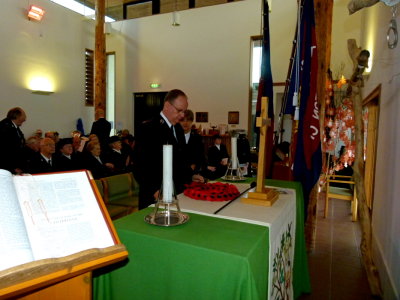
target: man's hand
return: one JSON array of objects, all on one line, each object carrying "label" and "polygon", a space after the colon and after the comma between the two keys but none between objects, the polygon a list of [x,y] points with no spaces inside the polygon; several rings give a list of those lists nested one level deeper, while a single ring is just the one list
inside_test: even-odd
[{"label": "man's hand", "polygon": [[223,158],[220,163],[222,164],[220,165],[226,166],[228,163],[228,158]]},{"label": "man's hand", "polygon": [[192,176],[192,180],[193,182],[197,182],[204,183],[205,181],[204,177],[198,174]]},{"label": "man's hand", "polygon": [[114,169],[114,165],[111,163],[106,163],[104,164],[107,168],[111,169]]}]

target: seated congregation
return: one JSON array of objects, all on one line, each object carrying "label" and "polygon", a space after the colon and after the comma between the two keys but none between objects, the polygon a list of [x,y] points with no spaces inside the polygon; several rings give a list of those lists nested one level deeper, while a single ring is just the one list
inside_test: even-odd
[{"label": "seated congregation", "polygon": [[[8,170],[14,174],[36,174],[52,172],[60,172],[86,169],[90,171],[113,219],[130,213],[138,209],[138,200],[139,190],[144,190],[151,184],[141,182],[142,174],[152,171],[140,157],[143,147],[135,148],[135,138],[126,129],[118,136],[108,136],[96,131],[96,122],[103,121],[108,122],[102,117],[93,124],[91,132],[88,136],[83,136],[79,130],[71,131],[71,137],[60,138],[56,131],[50,131],[43,134],[41,130],[37,130],[35,134],[26,139],[19,127],[25,122],[26,116],[24,111],[18,107],[10,110],[5,119],[0,122],[0,134],[7,143],[0,147],[0,168]],[[185,139],[182,143],[180,166],[181,173],[185,173],[186,178],[195,177],[202,182],[219,178],[225,174],[229,158],[228,152],[219,135],[213,136],[213,145],[208,149],[204,149],[202,138],[193,127],[194,116],[192,110],[185,110],[175,126],[176,130],[182,130]],[[139,209],[149,206],[152,200],[139,207]],[[181,186],[190,183],[190,179],[184,181]],[[141,184],[139,189],[136,179]],[[178,194],[184,190],[177,189]]]}]

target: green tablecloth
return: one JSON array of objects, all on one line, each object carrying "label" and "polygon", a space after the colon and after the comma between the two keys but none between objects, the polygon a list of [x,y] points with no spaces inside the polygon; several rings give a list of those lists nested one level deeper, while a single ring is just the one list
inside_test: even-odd
[{"label": "green tablecloth", "polygon": [[[268,299],[268,256],[269,232],[268,227],[194,214],[190,214],[189,223],[175,227],[166,228],[149,225],[142,220],[152,209],[147,209],[114,222],[122,243],[126,245],[129,252],[129,261],[96,271],[94,275],[94,300],[107,299],[208,299]],[[293,272],[293,282],[294,298],[311,291],[304,235],[304,205],[301,183],[276,180],[266,180],[266,185],[294,189],[296,193],[296,221],[295,248]],[[255,179],[249,178],[249,183]]]},{"label": "green tablecloth", "polygon": [[95,300],[106,299],[115,299],[119,300],[128,299],[152,300],[157,299],[208,299],[266,299],[268,293],[267,289],[268,281],[268,247],[269,231],[268,227],[194,214],[190,214],[190,221],[180,226],[166,228],[150,225],[144,222],[144,217],[153,210],[148,208],[116,221],[115,226],[122,242],[127,248],[129,252],[129,262],[96,271],[94,275],[94,286],[93,295]]}]

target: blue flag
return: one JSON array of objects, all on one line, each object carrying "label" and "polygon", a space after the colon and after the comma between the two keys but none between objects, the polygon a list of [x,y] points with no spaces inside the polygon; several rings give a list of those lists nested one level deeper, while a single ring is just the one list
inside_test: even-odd
[{"label": "blue flag", "polygon": [[[299,75],[297,82],[299,83],[299,100],[300,104],[298,129],[296,141],[293,171],[295,180],[300,181],[303,186],[306,213],[309,200],[310,193],[319,178],[322,166],[322,159],[320,135],[319,112],[319,108],[317,94],[317,84],[318,66],[317,47],[315,29],[314,4],[312,0],[302,0],[302,6],[303,6],[301,15],[299,47],[300,51],[296,51],[296,55],[299,55],[300,64],[294,67],[294,76]],[[287,105],[292,107],[287,110],[293,112],[293,108],[290,96]],[[291,86],[296,80],[296,76],[291,79]],[[289,90],[294,92],[295,88]],[[296,71],[300,66],[300,70]]]}]

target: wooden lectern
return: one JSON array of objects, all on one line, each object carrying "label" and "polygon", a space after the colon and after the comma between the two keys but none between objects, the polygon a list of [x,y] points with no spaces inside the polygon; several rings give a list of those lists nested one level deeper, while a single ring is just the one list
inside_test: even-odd
[{"label": "wooden lectern", "polygon": [[[64,300],[75,299],[92,299],[91,282],[91,271],[104,266],[123,260],[128,256],[128,252],[123,244],[121,244],[96,185],[88,172],[87,192],[93,190],[93,194],[90,198],[93,205],[101,210],[96,215],[96,220],[100,218],[100,223],[104,225],[104,232],[110,241],[110,246],[103,248],[92,248],[88,249],[62,257],[41,259],[18,265],[0,271],[0,299],[22,299],[37,300],[41,299],[45,300],[50,299]],[[43,174],[51,179],[52,174]],[[83,173],[86,171],[78,171],[77,173]],[[51,219],[50,212],[48,217]]]},{"label": "wooden lectern", "polygon": [[270,126],[271,121],[268,117],[268,97],[262,97],[261,108],[261,113],[260,117],[257,117],[256,126],[260,128],[259,150],[258,161],[257,181],[256,192],[249,192],[247,197],[240,198],[243,203],[265,206],[272,206],[274,202],[278,199],[279,194],[276,190],[264,187],[265,175],[265,158],[267,154],[266,151],[266,140],[267,126]]}]

